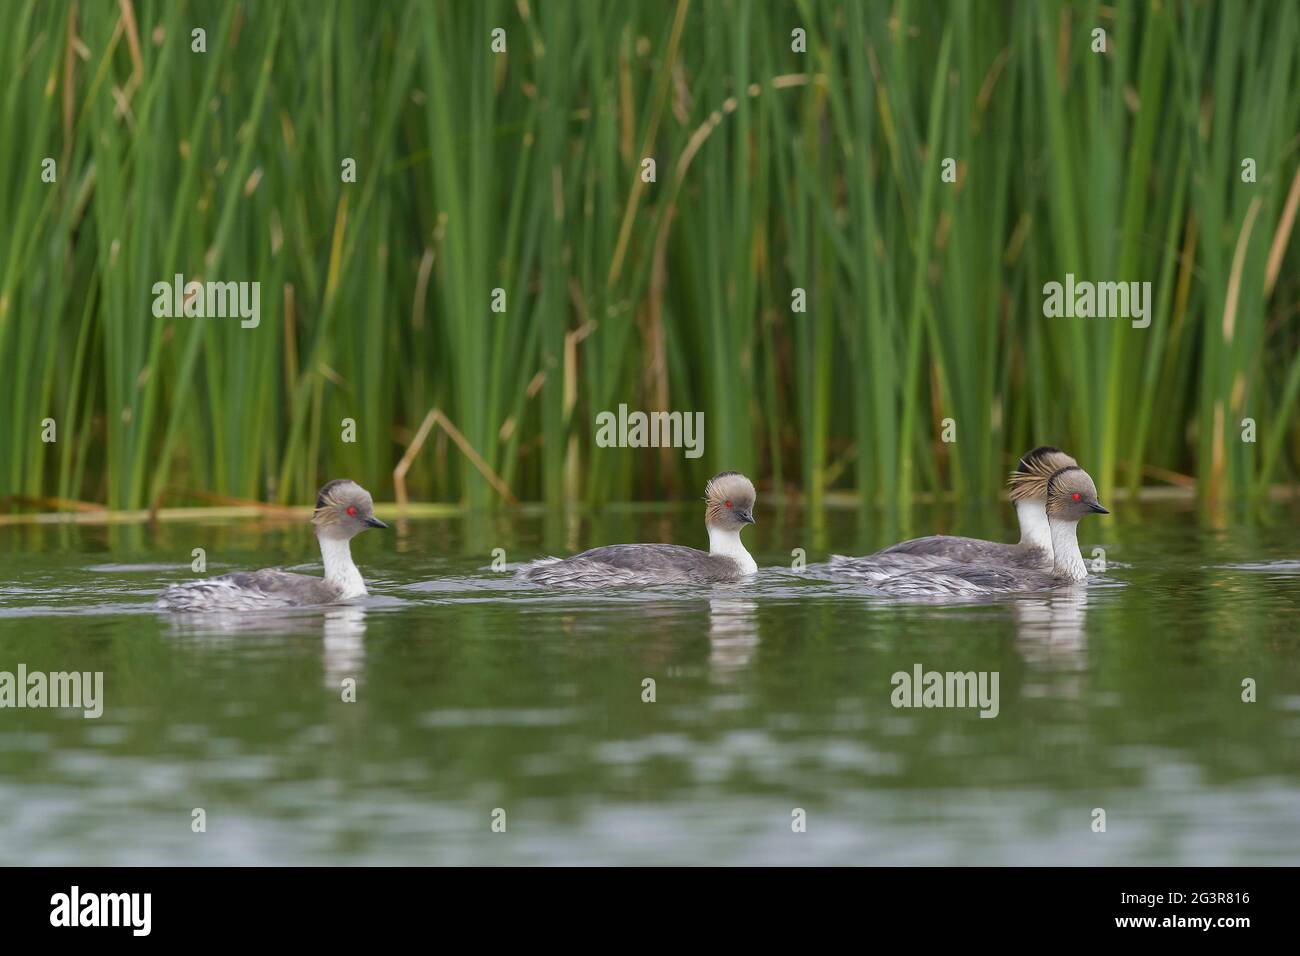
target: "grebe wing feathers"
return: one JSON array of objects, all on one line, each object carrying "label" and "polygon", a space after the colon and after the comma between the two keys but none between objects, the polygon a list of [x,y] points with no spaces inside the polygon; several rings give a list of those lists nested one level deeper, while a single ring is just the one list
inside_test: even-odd
[{"label": "grebe wing feathers", "polygon": [[330,604],[339,600],[339,589],[320,578],[272,569],[263,569],[251,572],[240,572],[169,586],[159,597],[157,606],[164,609],[177,610],[249,610]]},{"label": "grebe wing feathers", "polygon": [[523,571],[524,577],[536,584],[588,587],[685,583],[707,584],[733,582],[741,577],[739,565],[730,558],[679,545],[659,544],[633,544],[598,547],[563,560],[553,559],[535,562]]},{"label": "grebe wing feathers", "polygon": [[586,560],[602,563],[614,567],[641,570],[660,570],[705,567],[712,557],[706,552],[685,546],[666,544],[625,544],[598,547],[576,555],[572,560]]},{"label": "grebe wing feathers", "polygon": [[952,561],[978,563],[986,562],[1009,563],[1021,566],[1028,550],[1017,545],[959,536],[933,535],[903,541],[880,550],[875,555],[882,556],[891,555],[942,556]]}]

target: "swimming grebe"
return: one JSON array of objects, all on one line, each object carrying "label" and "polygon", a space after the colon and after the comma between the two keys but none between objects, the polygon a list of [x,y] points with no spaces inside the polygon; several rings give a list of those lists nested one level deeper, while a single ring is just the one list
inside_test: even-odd
[{"label": "swimming grebe", "polygon": [[1053,473],[1048,480],[1046,512],[1054,557],[1051,571],[976,564],[958,564],[909,570],[873,584],[880,591],[899,596],[972,596],[1000,593],[1041,591],[1086,580],[1088,573],[1077,542],[1077,524],[1080,519],[1089,513],[1110,514],[1098,501],[1096,489],[1091,477],[1078,466],[1068,466]]},{"label": "swimming grebe", "polygon": [[520,572],[526,580],[543,585],[575,587],[605,587],[613,585],[708,584],[736,582],[757,571],[757,565],[741,542],[740,532],[746,525],[756,523],[752,512],[756,495],[754,487],[747,477],[735,472],[723,472],[710,479],[705,489],[706,521],[710,545],[708,552],[678,545],[656,544],[628,544],[595,548],[566,559],[547,558],[533,563]]},{"label": "swimming grebe", "polygon": [[350,554],[350,539],[368,528],[387,528],[385,524],[374,517],[372,495],[351,480],[340,479],[329,482],[320,489],[311,521],[319,541],[324,567],[324,577],[320,578],[272,569],[236,573],[169,586],[159,597],[156,608],[177,611],[243,611],[331,604],[367,595],[364,582]]},{"label": "swimming grebe", "polygon": [[1016,568],[1051,569],[1053,561],[1053,547],[1046,511],[1048,478],[1059,469],[1077,465],[1076,460],[1056,447],[1040,446],[1022,456],[1008,481],[1021,532],[1019,543],[1010,544],[958,536],[936,535],[907,540],[862,557],[832,556],[828,567],[833,576],[870,581],[881,580],[911,568],[933,567],[954,562],[975,563]]}]

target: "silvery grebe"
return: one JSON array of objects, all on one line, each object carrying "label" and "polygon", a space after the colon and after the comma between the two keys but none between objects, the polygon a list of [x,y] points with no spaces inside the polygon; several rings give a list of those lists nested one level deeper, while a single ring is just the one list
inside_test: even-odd
[{"label": "silvery grebe", "polygon": [[1019,543],[1011,544],[958,536],[936,535],[907,540],[862,557],[832,556],[827,567],[832,576],[869,581],[879,581],[913,568],[919,569],[957,562],[1042,570],[1051,570],[1053,562],[1052,538],[1046,513],[1047,483],[1052,474],[1063,468],[1077,465],[1076,460],[1056,447],[1040,446],[1022,456],[1008,481],[1021,532]]},{"label": "silvery grebe", "polygon": [[320,489],[311,521],[319,541],[324,567],[324,577],[320,578],[272,569],[236,573],[169,586],[159,597],[155,607],[166,610],[206,612],[243,611],[332,604],[364,596],[368,592],[350,553],[350,539],[368,528],[387,528],[385,524],[374,517],[372,495],[351,480],[341,479],[329,482]]},{"label": "silvery grebe", "polygon": [[1054,556],[1052,569],[1048,571],[977,564],[954,564],[908,570],[872,585],[878,590],[896,596],[973,596],[1001,593],[1040,591],[1087,580],[1088,572],[1077,542],[1077,523],[1089,513],[1109,514],[1098,502],[1095,485],[1089,475],[1076,465],[1057,470],[1048,480],[1046,512]]},{"label": "silvery grebe", "polygon": [[723,472],[710,479],[705,489],[706,521],[710,545],[708,552],[678,545],[656,544],[628,544],[595,548],[566,559],[547,558],[530,564],[520,572],[526,580],[542,585],[591,588],[615,585],[705,584],[736,582],[757,571],[757,565],[741,542],[740,532],[746,525],[756,523],[752,513],[756,496],[754,485],[744,476],[735,472]]}]

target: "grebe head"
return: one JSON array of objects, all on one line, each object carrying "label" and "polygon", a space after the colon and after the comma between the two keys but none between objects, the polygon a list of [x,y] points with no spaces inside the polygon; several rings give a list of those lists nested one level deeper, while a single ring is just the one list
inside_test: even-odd
[{"label": "grebe head", "polygon": [[722,472],[711,478],[706,487],[704,499],[706,503],[706,524],[710,529],[738,533],[746,525],[755,523],[753,512],[756,496],[753,484],[744,476],[736,472]]},{"label": "grebe head", "polygon": [[1047,483],[1047,500],[1046,509],[1049,520],[1074,524],[1089,513],[1110,514],[1098,501],[1095,485],[1090,476],[1081,468],[1076,465],[1061,468],[1050,477]]},{"label": "grebe head", "polygon": [[1040,550],[1050,556],[1054,548],[1046,508],[1048,480],[1058,469],[1078,465],[1074,459],[1057,448],[1050,446],[1041,446],[1026,453],[1019,459],[1016,470],[1009,476],[1010,496],[1016,510],[1021,532],[1020,545]]},{"label": "grebe head", "polygon": [[1010,497],[1015,502],[1034,500],[1045,504],[1047,499],[1047,483],[1053,474],[1062,469],[1077,466],[1077,461],[1054,446],[1041,446],[1026,453],[1019,459],[1016,470],[1009,475]]},{"label": "grebe head", "polygon": [[346,541],[368,528],[387,528],[386,524],[374,517],[371,494],[353,481],[346,479],[336,479],[325,484],[318,493],[315,510],[311,519],[319,538]]}]

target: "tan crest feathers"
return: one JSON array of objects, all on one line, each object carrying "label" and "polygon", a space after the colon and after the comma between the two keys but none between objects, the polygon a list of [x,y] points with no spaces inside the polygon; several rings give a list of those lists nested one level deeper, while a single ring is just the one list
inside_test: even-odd
[{"label": "tan crest feathers", "polygon": [[1055,493],[1075,490],[1083,487],[1085,482],[1091,486],[1091,479],[1083,469],[1076,464],[1062,467],[1052,473],[1047,480],[1047,492],[1049,496]]},{"label": "tan crest feathers", "polygon": [[1017,469],[1008,476],[1009,495],[1014,502],[1037,497],[1045,500],[1047,493],[1047,483],[1053,474],[1064,468],[1077,467],[1077,462],[1073,457],[1052,446],[1040,446],[1022,456],[1018,462]]},{"label": "tan crest feathers", "polygon": [[349,479],[335,479],[328,482],[319,490],[315,507],[319,509],[326,507],[332,502],[337,502],[339,493],[345,491],[346,486],[360,487]]},{"label": "tan crest feathers", "polygon": [[1014,502],[1025,500],[1037,496],[1045,498],[1045,480],[1036,476],[1013,471],[1009,477],[1008,482],[1010,499]]},{"label": "tan crest feathers", "polygon": [[736,529],[753,522],[752,510],[756,499],[756,491],[751,481],[742,474],[732,471],[719,473],[709,480],[705,488],[706,523],[713,526]]},{"label": "tan crest feathers", "polygon": [[754,488],[749,479],[739,472],[725,471],[717,474],[710,479],[706,485],[705,494],[706,499],[734,497],[747,497],[752,501],[755,494]]}]

